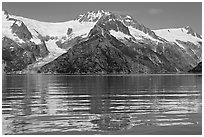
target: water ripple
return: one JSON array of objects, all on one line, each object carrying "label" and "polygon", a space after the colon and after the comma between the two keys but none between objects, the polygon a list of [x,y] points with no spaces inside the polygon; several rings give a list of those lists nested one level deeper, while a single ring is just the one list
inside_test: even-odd
[{"label": "water ripple", "polygon": [[31,76],[19,75],[13,79],[19,79],[18,81],[14,81],[11,76],[5,78],[2,95],[3,134],[23,134],[57,132],[65,133],[74,131],[79,132],[83,131],[100,133],[105,132],[124,131],[139,126],[146,128],[148,127],[181,126],[196,125],[201,124],[201,110],[202,106],[201,95],[201,80],[194,76],[189,76],[188,81],[185,75],[180,77],[174,76],[150,77],[155,80],[149,81],[148,77],[93,77],[56,76],[52,75],[38,76],[33,75]]}]

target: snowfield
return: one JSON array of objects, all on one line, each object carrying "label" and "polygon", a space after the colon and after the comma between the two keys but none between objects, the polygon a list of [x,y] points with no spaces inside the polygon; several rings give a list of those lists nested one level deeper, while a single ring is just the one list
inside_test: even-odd
[{"label": "snowfield", "polygon": [[82,22],[82,23],[77,20],[73,20],[65,22],[55,23],[46,22],[42,22],[35,20],[22,17],[12,15],[11,17],[15,18],[24,22],[25,25],[27,26],[29,31],[35,36],[40,34],[43,36],[57,37],[59,39],[63,39],[61,38],[67,36],[67,32],[68,28],[71,28],[72,30],[72,35],[76,37],[76,36],[80,36],[83,35],[84,37],[88,34],[90,30],[96,24],[92,22]]},{"label": "snowfield", "polygon": [[183,42],[189,42],[187,41],[194,43],[194,44],[198,44],[199,41],[201,41],[203,40],[199,38],[191,35],[192,34],[187,34],[188,31],[184,28],[175,28],[171,29],[166,29],[154,30],[155,34],[169,41],[170,42],[174,42],[178,44],[179,43],[175,40],[185,41]]}]

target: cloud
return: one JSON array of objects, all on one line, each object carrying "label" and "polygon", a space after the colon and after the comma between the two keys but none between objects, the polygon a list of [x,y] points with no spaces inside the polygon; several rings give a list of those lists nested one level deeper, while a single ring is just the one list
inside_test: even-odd
[{"label": "cloud", "polygon": [[154,15],[159,14],[163,11],[162,10],[157,8],[152,8],[148,10],[148,12],[150,15]]},{"label": "cloud", "polygon": [[131,15],[135,13],[137,11],[132,12],[134,11],[125,10],[119,11],[121,10],[110,10],[110,12],[121,15]]}]

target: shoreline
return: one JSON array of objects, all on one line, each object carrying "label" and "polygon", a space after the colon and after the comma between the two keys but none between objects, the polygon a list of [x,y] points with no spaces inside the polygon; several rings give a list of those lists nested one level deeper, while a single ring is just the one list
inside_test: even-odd
[{"label": "shoreline", "polygon": [[62,75],[67,76],[149,76],[153,75],[151,76],[167,75],[201,75],[202,77],[202,73],[157,73],[153,74],[149,73],[145,74],[146,73],[131,74],[77,74],[61,73],[52,73],[54,74],[50,73],[27,73],[21,74],[9,73],[5,73],[2,75],[59,75],[64,76]]},{"label": "shoreline", "polygon": [[52,132],[40,132],[25,134],[27,133],[17,134],[14,135],[202,135],[202,124],[197,124],[199,125],[191,125],[183,126],[185,125],[179,126],[171,126],[157,127],[153,126],[147,127],[141,126],[137,126],[127,130],[115,131],[109,131],[111,132],[106,131],[102,132],[98,131],[74,131],[60,132],[56,131]]}]

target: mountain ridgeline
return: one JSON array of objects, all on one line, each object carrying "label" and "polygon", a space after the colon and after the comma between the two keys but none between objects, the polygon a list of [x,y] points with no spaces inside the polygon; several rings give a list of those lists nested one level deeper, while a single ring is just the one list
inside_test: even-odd
[{"label": "mountain ridgeline", "polygon": [[43,22],[18,16],[11,15],[7,12],[3,10],[2,19],[2,45],[3,71],[6,73],[57,73],[80,74],[108,74],[131,73],[186,73],[194,68],[201,62],[202,48],[202,36],[195,32],[189,27],[167,29],[153,30],[139,23],[130,16],[128,15],[118,15],[102,10],[97,11],[93,11],[83,14],[72,20],[65,22],[55,23]]}]

